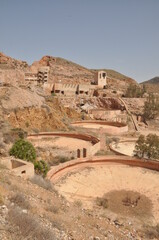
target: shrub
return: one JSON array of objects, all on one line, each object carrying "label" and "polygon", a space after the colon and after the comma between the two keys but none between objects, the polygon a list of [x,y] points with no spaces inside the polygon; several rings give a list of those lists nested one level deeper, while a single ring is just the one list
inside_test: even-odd
[{"label": "shrub", "polygon": [[144,104],[144,113],[143,115],[145,120],[147,120],[154,119],[159,113],[159,99],[155,98],[153,94],[149,94],[148,98],[147,99]]},{"label": "shrub", "polygon": [[148,134],[147,137],[146,137],[142,135],[140,135],[136,143],[134,153],[139,157],[145,157],[159,159],[159,137],[155,134]]},{"label": "shrub", "polygon": [[55,214],[57,214],[59,212],[59,208],[58,207],[54,205],[51,205],[45,208],[47,210],[45,211],[51,212]]},{"label": "shrub", "polygon": [[58,239],[54,236],[57,234],[50,229],[48,229],[45,225],[44,227],[36,217],[32,215],[27,213],[27,214],[22,212],[21,209],[20,209],[16,207],[16,208],[11,209],[9,212],[8,221],[15,225],[16,227],[18,226],[19,231],[22,235],[24,240],[25,239],[32,239],[43,240],[41,239],[53,240]]},{"label": "shrub", "polygon": [[74,205],[78,207],[82,207],[82,203],[81,200],[75,200],[74,203]]},{"label": "shrub", "polygon": [[130,84],[127,89],[125,95],[125,97],[132,98],[138,98],[143,97],[143,96],[146,91],[145,86],[144,84],[143,88],[140,87],[134,84]]},{"label": "shrub", "polygon": [[36,174],[41,175],[44,177],[46,177],[47,173],[49,169],[47,163],[45,161],[41,160],[40,161],[36,161],[34,164],[34,167]]},{"label": "shrub", "polygon": [[104,208],[108,208],[108,200],[107,199],[103,197],[104,198],[97,197],[96,199],[96,203],[98,206],[102,206]]},{"label": "shrub", "polygon": [[17,158],[32,162],[34,163],[34,162],[36,158],[36,153],[35,149],[31,143],[22,139],[20,139],[16,141],[12,147],[9,152],[9,154]]},{"label": "shrub", "polygon": [[30,204],[26,199],[26,198],[23,194],[19,193],[17,193],[13,195],[10,199],[10,201],[14,203],[20,207],[25,209],[29,209],[30,208]]},{"label": "shrub", "polygon": [[34,177],[29,180],[34,184],[36,184],[41,187],[52,192],[55,191],[56,192],[56,190],[54,190],[52,183],[48,180],[45,179],[38,175],[34,175]]},{"label": "shrub", "polygon": [[4,200],[1,194],[0,195],[0,205],[3,205],[4,204]]},{"label": "shrub", "polygon": [[148,240],[149,239],[159,239],[159,224],[155,225],[157,226],[144,226],[144,232]]}]

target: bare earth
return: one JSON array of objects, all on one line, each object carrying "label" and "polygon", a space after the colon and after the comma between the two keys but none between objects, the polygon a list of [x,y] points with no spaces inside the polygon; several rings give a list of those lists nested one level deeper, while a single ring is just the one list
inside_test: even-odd
[{"label": "bare earth", "polygon": [[116,144],[113,144],[112,146],[114,149],[115,150],[125,155],[132,156],[134,155],[134,152],[133,152],[135,148],[135,142],[119,142],[116,147]]},{"label": "bare earth", "polygon": [[41,147],[45,148],[50,147],[65,148],[71,151],[72,151],[79,148],[87,147],[91,146],[91,142],[82,140],[80,139],[64,137],[51,137],[49,138],[42,138],[31,140],[35,147]]},{"label": "bare earth", "polygon": [[[97,165],[94,167],[81,169],[73,173],[73,172],[62,178],[56,185],[56,187],[61,194],[66,197],[66,199],[70,201],[81,200],[84,207],[88,208],[92,208],[96,198],[101,197],[113,191],[121,191],[125,190],[128,191],[132,191],[142,195],[151,202],[152,207],[152,211],[148,219],[144,219],[147,221],[151,220],[151,222],[159,222],[159,173],[154,171],[147,170],[140,168],[121,165],[111,164],[107,164],[102,166]],[[119,203],[117,200],[116,204],[117,208],[121,208]]]},{"label": "bare earth", "polygon": [[107,129],[111,127],[112,126],[99,124],[87,123],[74,123],[76,124],[71,124],[74,126],[86,128],[98,129],[101,128]]}]

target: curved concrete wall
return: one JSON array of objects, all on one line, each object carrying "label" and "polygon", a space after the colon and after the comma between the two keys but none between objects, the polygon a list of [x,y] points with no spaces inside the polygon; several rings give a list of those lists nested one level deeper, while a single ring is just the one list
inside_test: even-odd
[{"label": "curved concrete wall", "polygon": [[[110,150],[111,150],[115,153],[119,155],[128,156],[130,155],[127,155],[124,153],[118,150],[114,149],[113,144],[112,142],[110,145],[109,143],[109,146]],[[126,141],[120,141],[119,144],[122,143],[126,143],[130,142],[131,143],[135,143],[135,140],[131,141],[133,140],[128,140]],[[137,137],[136,140],[137,142]]]},{"label": "curved concrete wall", "polygon": [[85,167],[91,166],[95,164],[97,165],[110,164],[108,163],[115,164],[122,164],[131,166],[136,167],[146,168],[149,169],[159,171],[159,161],[150,160],[146,161],[145,159],[139,159],[130,157],[122,156],[102,156],[97,157],[93,157],[92,159],[86,158],[88,159],[81,159],[73,160],[69,162],[64,163],[52,168],[48,173],[47,178],[54,182],[55,182],[60,178],[65,175],[69,172],[73,171],[75,169],[79,169]]},{"label": "curved concrete wall", "polygon": [[99,141],[99,139],[93,136],[87,134],[73,133],[75,132],[70,133],[69,131],[69,133],[57,132],[41,132],[37,134],[29,134],[27,138],[30,139],[34,139],[38,137],[38,138],[49,137],[55,136],[64,137],[75,138],[83,140],[92,142],[92,144],[98,143]]},{"label": "curved concrete wall", "polygon": [[34,165],[30,162],[25,161],[18,159],[17,159],[13,157],[6,157],[1,159],[0,158],[0,163],[7,167],[7,168],[13,172],[14,172],[15,175],[20,176],[26,179],[28,178],[32,178],[34,175]]},{"label": "curved concrete wall", "polygon": [[[100,126],[98,126],[98,124],[101,125],[106,126],[110,126],[106,128],[103,127],[103,133],[105,133],[113,135],[118,135],[124,133],[128,131],[128,127],[125,123],[117,122],[98,121],[76,121],[78,122],[73,122],[71,125],[75,127],[75,126],[83,128],[89,129],[89,131],[96,133],[98,133],[100,128],[102,127]],[[90,127],[83,127],[81,126],[85,124],[85,123],[87,124],[93,124],[97,124],[97,125],[97,128],[92,128],[91,129],[91,125],[90,126]]]},{"label": "curved concrete wall", "polygon": [[[43,132],[36,134],[32,134],[28,135],[27,139],[40,139],[46,137],[50,137],[50,138],[54,136],[64,137],[80,139],[82,140],[91,142],[92,145],[89,147],[85,148],[87,158],[88,157],[93,155],[100,150],[100,140],[97,138],[93,136],[85,134],[76,133],[72,132],[73,133],[53,132]],[[75,157],[78,157],[78,155],[77,151],[80,151],[80,157],[83,157],[83,149],[75,149],[77,156]]]}]

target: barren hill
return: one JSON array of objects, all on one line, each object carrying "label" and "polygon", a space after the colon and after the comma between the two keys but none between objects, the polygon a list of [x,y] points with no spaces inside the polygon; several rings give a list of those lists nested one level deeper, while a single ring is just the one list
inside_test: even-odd
[{"label": "barren hill", "polygon": [[[44,56],[41,60],[33,63],[31,67],[32,71],[36,69],[40,66],[50,66],[50,81],[58,81],[70,83],[89,83],[94,79],[94,75],[97,70],[95,69],[88,69],[84,67],[70,61],[66,60],[62,58],[48,56]],[[117,84],[115,83],[122,84],[137,84],[135,80],[122,74],[110,69],[101,69],[106,71],[109,79],[107,80],[112,84]]]},{"label": "barren hill", "polygon": [[157,76],[149,80],[143,82],[140,84],[159,84],[159,76]]},{"label": "barren hill", "polygon": [[[39,67],[44,66],[49,66],[50,68],[49,81],[51,83],[61,81],[59,82],[66,83],[84,83],[89,84],[93,79],[94,81],[94,75],[97,70],[89,69],[86,68],[68,60],[61,58],[57,57],[47,56],[42,57],[39,61],[36,61],[30,66],[24,61],[17,60],[8,56],[7,56],[2,53],[0,53],[0,78],[4,78],[6,82],[10,80],[8,79],[12,79],[12,82],[18,82],[16,81],[22,82],[23,79],[24,81],[24,72],[25,72],[29,71],[36,72]],[[129,84],[137,84],[135,80],[115,71],[110,69],[103,69],[107,72],[108,78],[108,83],[111,88],[115,90],[118,85],[118,90],[125,90]]]},{"label": "barren hill", "polygon": [[0,53],[0,69],[15,69],[19,70],[17,69],[23,70],[27,69],[29,66],[26,61],[23,61],[17,60],[8,56],[7,56],[1,52]]},{"label": "barren hill", "polygon": [[159,93],[159,76],[157,76],[149,80],[142,82],[141,85],[145,85],[148,91],[154,93]]}]

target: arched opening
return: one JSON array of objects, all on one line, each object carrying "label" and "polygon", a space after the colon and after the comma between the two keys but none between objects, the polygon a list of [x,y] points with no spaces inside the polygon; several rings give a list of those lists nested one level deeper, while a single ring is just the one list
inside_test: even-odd
[{"label": "arched opening", "polygon": [[85,148],[83,148],[83,157],[85,158],[87,155],[87,149]]},{"label": "arched opening", "polygon": [[77,149],[77,158],[80,158],[80,149]]}]

